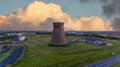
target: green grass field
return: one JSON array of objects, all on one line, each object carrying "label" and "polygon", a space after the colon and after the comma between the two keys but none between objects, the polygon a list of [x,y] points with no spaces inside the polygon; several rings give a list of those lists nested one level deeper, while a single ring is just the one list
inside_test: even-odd
[{"label": "green grass field", "polygon": [[112,66],[113,67],[120,67],[120,63],[118,63]]},{"label": "green grass field", "polygon": [[[47,34],[48,35],[44,34],[40,34],[42,35],[27,35],[27,41],[30,42],[43,42],[46,44],[34,44],[26,46],[24,47],[26,47],[24,55],[24,59],[22,59],[19,63],[15,64],[14,63],[14,67],[84,67],[86,65],[97,62],[98,61],[108,58],[113,56],[112,54],[114,51],[115,55],[114,56],[117,55],[119,55],[120,53],[120,43],[119,41],[109,40],[108,41],[113,44],[115,45],[103,47],[104,46],[97,46],[90,44],[81,42],[77,43],[69,43],[72,45],[68,46],[58,47],[48,46],[48,45],[50,42],[51,35]],[[67,36],[68,41],[72,40],[75,37],[79,37],[77,36]]]},{"label": "green grass field", "polygon": [[115,64],[111,67],[120,67],[120,63],[116,63],[118,64]]}]

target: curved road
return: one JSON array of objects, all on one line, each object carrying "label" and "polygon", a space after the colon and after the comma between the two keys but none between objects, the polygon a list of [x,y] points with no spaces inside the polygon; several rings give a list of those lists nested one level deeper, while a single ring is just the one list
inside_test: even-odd
[{"label": "curved road", "polygon": [[109,67],[114,64],[120,62],[120,56],[117,56],[110,58],[96,63],[92,64],[91,64],[85,67]]},{"label": "curved road", "polygon": [[23,47],[21,46],[17,46],[13,51],[11,54],[12,55],[9,55],[6,59],[1,62],[0,63],[0,67],[4,67],[9,64],[12,64],[19,58],[23,51]]}]

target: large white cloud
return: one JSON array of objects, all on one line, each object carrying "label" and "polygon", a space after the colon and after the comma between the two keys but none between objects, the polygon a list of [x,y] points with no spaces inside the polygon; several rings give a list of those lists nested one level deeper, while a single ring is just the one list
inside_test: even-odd
[{"label": "large white cloud", "polygon": [[[82,30],[85,31],[83,30],[87,31],[91,31],[89,30],[96,31],[100,31],[98,30],[103,31],[108,30],[112,30],[112,27],[110,27],[110,22],[105,22],[99,17],[92,16],[90,17],[84,17],[78,18],[72,21],[76,24],[75,25],[74,29],[77,30]],[[76,27],[76,28],[75,29],[75,27]]]},{"label": "large white cloud", "polygon": [[82,18],[71,19],[71,17],[67,14],[63,12],[62,11],[62,10],[60,6],[56,4],[50,3],[47,4],[42,2],[36,1],[34,1],[34,2],[30,4],[23,9],[19,8],[18,11],[11,13],[10,13],[7,15],[0,16],[0,29],[3,30],[52,30],[52,23],[53,21],[57,21],[64,22],[65,26],[65,30],[78,30],[78,31],[82,30],[91,31],[89,30],[97,31],[102,30],[100,31],[111,30],[113,29],[110,26],[109,28],[110,24],[109,22],[105,22],[99,17],[80,17]]}]

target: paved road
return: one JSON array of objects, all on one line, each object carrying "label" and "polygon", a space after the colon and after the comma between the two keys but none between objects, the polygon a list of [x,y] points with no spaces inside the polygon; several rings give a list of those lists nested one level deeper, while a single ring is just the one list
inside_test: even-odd
[{"label": "paved road", "polygon": [[1,62],[0,63],[0,67],[4,67],[9,64],[12,64],[19,58],[23,51],[23,47],[19,46],[17,46],[13,51],[11,54],[12,55],[9,55],[6,59]]},{"label": "paved road", "polygon": [[114,64],[120,62],[120,56],[117,56],[110,58],[96,63],[92,64],[91,64],[85,67],[109,67]]}]

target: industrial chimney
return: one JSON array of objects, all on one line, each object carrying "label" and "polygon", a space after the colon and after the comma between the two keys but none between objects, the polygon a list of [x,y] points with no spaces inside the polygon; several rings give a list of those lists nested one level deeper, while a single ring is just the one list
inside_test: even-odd
[{"label": "industrial chimney", "polygon": [[64,25],[64,23],[62,22],[54,22],[53,25],[53,31],[52,35],[51,44],[53,46],[62,46],[66,45],[66,39],[64,31],[64,27],[63,29]]}]

